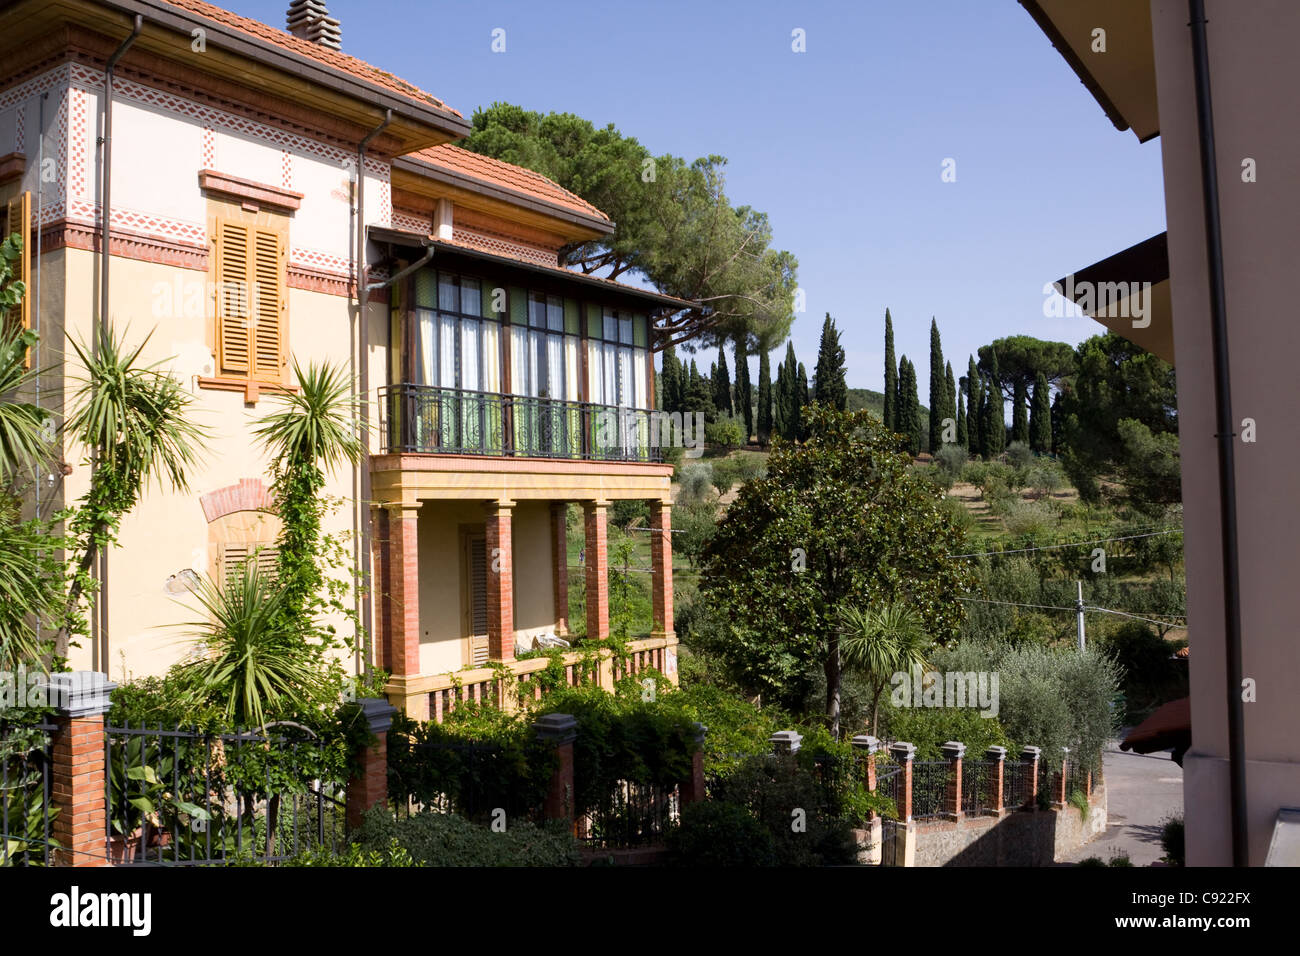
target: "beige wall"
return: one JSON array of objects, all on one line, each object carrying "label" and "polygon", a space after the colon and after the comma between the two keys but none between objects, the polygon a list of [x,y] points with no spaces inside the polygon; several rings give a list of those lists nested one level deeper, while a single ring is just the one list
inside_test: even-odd
[{"label": "beige wall", "polygon": [[[1263,863],[1278,807],[1300,805],[1300,749],[1295,688],[1300,685],[1300,641],[1296,636],[1294,598],[1300,576],[1296,484],[1300,468],[1300,394],[1294,382],[1300,358],[1300,324],[1295,321],[1291,286],[1300,251],[1300,131],[1294,104],[1300,69],[1293,47],[1300,30],[1300,7],[1289,0],[1208,0],[1208,40],[1220,189],[1235,430],[1247,416],[1257,422],[1257,443],[1235,442],[1244,675],[1257,683],[1257,702],[1244,704],[1251,864]],[[1185,0],[1152,0],[1152,13],[1166,197],[1178,385],[1190,645],[1193,745],[1184,762],[1188,864],[1230,864],[1224,617],[1211,330],[1190,40]],[[1242,159],[1257,161],[1258,182],[1242,182]]]},{"label": "beige wall", "polygon": [[[206,317],[180,307],[167,308],[167,296],[178,277],[184,282],[205,282],[207,273],[116,257],[112,258],[110,319],[134,343],[154,331],[142,357],[145,362],[160,362],[194,394],[194,420],[209,429],[200,465],[191,475],[188,493],[152,486],[122,525],[119,547],[110,554],[110,660],[101,663],[113,676],[159,674],[188,651],[188,638],[182,624],[197,617],[191,606],[162,590],[168,577],[187,568],[206,574],[211,559],[208,524],[199,496],[251,477],[270,483],[269,463],[251,434],[256,418],[275,409],[279,403],[266,393],[253,407],[245,404],[243,392],[215,391],[197,386],[198,376],[211,374],[212,358]],[[46,255],[42,263],[42,309],[48,347],[61,340],[58,327],[66,314],[73,338],[90,341],[92,316],[97,315],[98,257],[83,250],[70,249]],[[310,361],[351,362],[353,331],[348,298],[290,288],[288,318],[290,353],[304,364]],[[350,536],[354,525],[352,472],[346,471],[330,476],[325,493],[341,500],[341,507],[327,518],[326,533]],[[85,493],[90,475],[83,448],[68,448],[64,454],[74,471],[65,479],[62,499],[71,503]],[[88,641],[73,652],[73,667],[89,667],[92,659]],[[382,375],[384,337],[372,351],[372,374]],[[373,329],[383,329],[383,305],[373,304],[369,313]],[[351,637],[352,626],[342,618],[330,621]],[[65,401],[70,401],[77,384],[69,379],[64,388]],[[76,374],[76,359],[68,361],[70,374]]]}]

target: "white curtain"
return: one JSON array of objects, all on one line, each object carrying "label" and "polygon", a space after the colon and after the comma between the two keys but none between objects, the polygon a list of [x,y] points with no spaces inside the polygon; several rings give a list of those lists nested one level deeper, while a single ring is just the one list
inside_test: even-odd
[{"label": "white curtain", "polygon": [[577,337],[566,335],[564,339],[566,392],[565,398],[570,401],[577,401],[579,397],[578,350],[579,341]]},{"label": "white curtain", "polygon": [[529,386],[528,363],[528,330],[520,326],[511,326],[510,333],[512,381],[512,393],[518,395],[530,395]]},{"label": "white curtain", "polygon": [[436,314],[429,310],[417,310],[415,323],[416,353],[415,384],[424,385],[434,385],[437,381],[437,367],[436,363],[437,347]]},{"label": "white curtain", "polygon": [[560,335],[546,335],[547,370],[547,388],[548,396],[555,399],[563,399],[566,395],[563,341]]},{"label": "white curtain", "polygon": [[461,379],[459,387],[471,391],[481,390],[480,371],[480,361],[482,353],[481,342],[481,324],[479,320],[461,319]]},{"label": "white curtain", "polygon": [[642,408],[646,407],[648,403],[648,396],[646,392],[647,370],[647,351],[643,349],[634,349],[632,353],[633,357],[633,392],[631,404],[635,407]]},{"label": "white curtain", "polygon": [[439,345],[440,375],[437,384],[445,388],[457,388],[456,373],[456,331],[455,320],[444,317],[439,317]]},{"label": "white curtain", "polygon": [[483,340],[485,379],[483,385],[485,391],[497,393],[501,392],[501,364],[499,338],[500,325],[496,321],[488,320],[483,323]]},{"label": "white curtain", "polygon": [[[625,348],[617,348],[618,375],[619,388],[617,405],[628,407],[633,406],[635,397],[632,368],[632,360],[631,349]],[[608,348],[616,348],[613,345]]]}]

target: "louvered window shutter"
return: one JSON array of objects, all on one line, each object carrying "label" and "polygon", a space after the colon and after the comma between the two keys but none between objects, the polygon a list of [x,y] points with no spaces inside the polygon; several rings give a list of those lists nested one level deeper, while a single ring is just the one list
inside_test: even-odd
[{"label": "louvered window shutter", "polygon": [[285,239],[281,233],[228,220],[217,219],[217,234],[219,346],[221,374],[251,378],[273,384],[281,383],[286,362],[284,344],[286,298],[285,283]]},{"label": "louvered window shutter", "polygon": [[489,658],[489,648],[487,638],[487,564],[486,541],[483,537],[474,537],[469,540],[470,554],[470,658],[473,665],[485,665]]}]

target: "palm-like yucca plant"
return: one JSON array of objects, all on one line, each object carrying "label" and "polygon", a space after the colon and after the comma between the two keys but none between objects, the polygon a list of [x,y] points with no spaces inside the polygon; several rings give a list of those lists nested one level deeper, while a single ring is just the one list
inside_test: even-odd
[{"label": "palm-like yucca plant", "polygon": [[25,356],[37,340],[36,334],[28,330],[6,326],[0,329],[0,396],[5,397],[0,402],[0,482],[9,482],[21,472],[33,470],[47,456],[49,444],[45,432],[50,413],[33,403],[17,400],[23,391],[35,382],[35,372],[25,367]]},{"label": "palm-like yucca plant", "polygon": [[289,618],[283,612],[288,593],[257,567],[256,559],[249,560],[222,585],[204,578],[193,592],[208,619],[188,623],[203,654],[197,659],[181,666],[190,705],[211,703],[221,707],[226,718],[239,727],[263,727],[268,709],[276,713],[303,712],[326,693],[326,680]]},{"label": "palm-like yucca plant", "polygon": [[278,579],[287,592],[286,611],[304,619],[307,607],[322,586],[323,578],[318,562],[322,518],[325,510],[321,497],[326,473],[347,463],[356,464],[362,457],[362,447],[356,435],[355,416],[359,407],[351,395],[351,384],[343,369],[329,364],[309,364],[305,370],[295,362],[295,372],[299,385],[297,393],[280,396],[281,408],[263,417],[254,432],[272,458],[274,473],[273,492],[282,524],[278,547]]},{"label": "palm-like yucca plant", "polygon": [[[70,529],[82,542],[81,574],[70,589],[68,612],[71,617],[81,595],[81,578],[91,568],[100,549],[112,546],[121,518],[136,505],[143,490],[152,481],[176,491],[188,490],[188,471],[198,462],[200,445],[208,432],[190,419],[193,400],[178,381],[158,366],[139,364],[140,356],[151,335],[131,350],[115,330],[105,329],[92,348],[71,342],[85,370],[73,402],[73,411],[64,428],[91,453],[96,466],[89,490],[83,497]],[[67,629],[61,631],[55,648],[58,654],[67,655]]]},{"label": "palm-like yucca plant", "polygon": [[917,666],[923,669],[931,642],[916,611],[902,602],[890,602],[874,608],[862,609],[850,607],[841,611],[841,655],[845,666],[861,673],[866,677],[872,692],[872,732],[877,734],[879,700],[895,673],[907,673]]}]

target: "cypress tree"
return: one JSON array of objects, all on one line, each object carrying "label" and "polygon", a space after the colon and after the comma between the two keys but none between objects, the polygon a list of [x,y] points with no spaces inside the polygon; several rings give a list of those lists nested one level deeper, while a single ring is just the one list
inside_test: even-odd
[{"label": "cypress tree", "polygon": [[980,405],[978,393],[981,385],[975,360],[971,355],[968,362],[967,389],[967,407],[969,449],[972,454],[983,454],[978,450],[981,446],[979,422]]},{"label": "cypress tree", "polygon": [[760,351],[759,361],[758,407],[757,424],[757,434],[760,445],[766,446],[770,440],[772,429],[772,388],[770,370],[770,362],[768,353],[765,349]]},{"label": "cypress tree", "polygon": [[808,438],[807,417],[803,410],[811,404],[811,399],[807,373],[804,365],[801,361],[798,365],[795,383],[795,395],[796,399],[794,420],[792,425],[800,441]]},{"label": "cypress tree", "polygon": [[958,409],[956,418],[957,422],[957,440],[960,445],[969,451],[970,445],[967,418],[963,396],[959,394],[957,399],[958,403]]},{"label": "cypress tree", "polygon": [[894,334],[890,312],[887,307],[885,317],[885,351],[883,423],[887,429],[898,431],[897,393],[898,371],[895,355]]},{"label": "cypress tree", "polygon": [[929,451],[933,453],[938,451],[942,437],[942,421],[947,415],[947,395],[940,335],[935,318],[932,317],[930,333],[929,406]]},{"label": "cypress tree", "polygon": [[714,381],[714,401],[719,412],[728,415],[732,415],[731,380],[724,348],[719,348],[719,354]]},{"label": "cypress tree", "polygon": [[971,431],[972,451],[976,452],[982,457],[987,458],[989,454],[986,426],[987,410],[987,405],[984,380],[982,376],[976,376],[975,381],[971,407],[975,410],[972,416]]},{"label": "cypress tree", "polygon": [[816,401],[842,411],[847,410],[847,387],[845,375],[845,353],[840,343],[840,334],[829,312],[825,317],[814,375],[814,388]]},{"label": "cypress tree", "polygon": [[954,419],[954,425],[957,426],[958,413],[957,388],[954,378],[951,363],[947,361],[945,375],[946,393],[945,418]]},{"label": "cypress tree", "polygon": [[778,368],[778,381],[775,399],[776,409],[779,417],[776,426],[777,432],[787,439],[793,441],[798,437],[798,427],[800,403],[797,392],[797,361],[793,347],[792,341],[788,341],[785,359]]},{"label": "cypress tree", "polygon": [[1063,414],[1061,407],[1062,393],[1058,391],[1052,401],[1050,413],[1052,439],[1051,444],[1051,453],[1058,456],[1062,455],[1063,447],[1062,437],[1063,431]]},{"label": "cypress tree", "polygon": [[683,372],[681,364],[676,355],[675,346],[669,345],[664,349],[662,360],[661,391],[659,398],[659,405],[661,409],[669,413],[682,411],[682,376]]},{"label": "cypress tree", "polygon": [[1029,443],[1030,433],[1027,405],[1026,387],[1022,379],[1018,377],[1014,385],[1013,402],[1013,412],[1011,438],[1013,442]]},{"label": "cypress tree", "polygon": [[1049,396],[1050,389],[1045,374],[1039,371],[1035,381],[1029,418],[1029,443],[1032,450],[1041,454],[1050,453],[1053,445],[1052,438],[1052,417]]},{"label": "cypress tree", "polygon": [[1003,450],[1001,439],[1005,430],[1003,401],[1000,390],[992,377],[987,377],[982,387],[984,395],[981,411],[981,439],[985,449],[985,457],[992,458],[998,456]]},{"label": "cypress tree", "polygon": [[1005,411],[996,350],[990,349],[989,392],[989,400],[991,408],[990,419],[992,430],[989,435],[991,454],[995,456],[1000,454],[1005,450],[1006,440]]},{"label": "cypress tree", "polygon": [[906,427],[907,447],[908,453],[914,456],[919,454],[923,446],[924,438],[924,422],[919,401],[918,382],[915,366],[910,361],[906,361],[906,372],[900,367],[900,392],[902,396],[901,406],[903,423]]},{"label": "cypress tree", "polygon": [[735,400],[738,416],[741,420],[745,434],[745,443],[747,444],[753,428],[752,396],[749,377],[747,355],[743,338],[738,337],[735,344],[735,363],[736,367],[735,386]]}]

